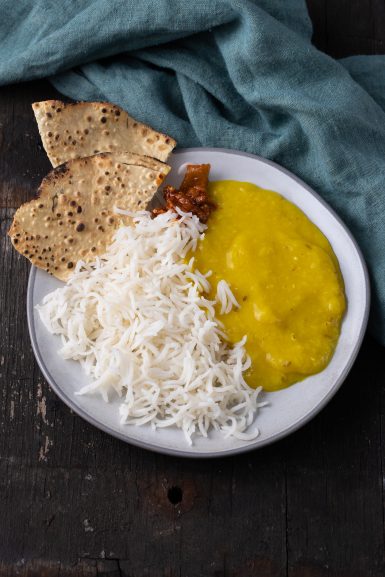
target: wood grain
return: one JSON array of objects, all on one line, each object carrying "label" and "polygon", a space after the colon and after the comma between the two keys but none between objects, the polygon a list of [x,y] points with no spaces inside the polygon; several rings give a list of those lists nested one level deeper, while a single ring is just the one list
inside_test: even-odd
[{"label": "wood grain", "polygon": [[32,197],[41,181],[43,176],[49,172],[51,165],[43,150],[36,123],[31,108],[31,103],[39,99],[64,98],[52,86],[45,82],[43,91],[39,83],[30,83],[15,87],[11,86],[1,88],[0,137],[0,208],[15,208]]},{"label": "wood grain", "polygon": [[[72,413],[52,392],[38,370],[30,346],[26,320],[25,304],[29,263],[12,250],[6,234],[16,206],[32,197],[41,177],[49,170],[30,108],[31,101],[58,96],[51,86],[44,81],[0,89],[0,447],[0,576],[73,577],[77,576],[142,577],[383,577],[385,573],[384,544],[384,379],[385,365],[383,349],[367,337],[357,361],[340,392],[313,422],[278,444],[243,456],[211,461],[190,461],[157,455],[132,447],[102,433]],[[336,56],[357,50],[382,51],[384,38],[384,2],[377,1],[311,1],[309,5],[315,26],[314,42]]]},{"label": "wood grain", "polygon": [[313,40],[317,47],[336,58],[346,57],[350,55],[365,54],[385,53],[385,2],[381,0],[307,0],[308,9],[313,22],[314,33]]}]

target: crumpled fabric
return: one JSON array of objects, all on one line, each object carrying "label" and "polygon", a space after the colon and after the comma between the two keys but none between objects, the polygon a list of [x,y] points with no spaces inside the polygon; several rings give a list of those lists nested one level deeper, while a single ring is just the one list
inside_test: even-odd
[{"label": "crumpled fabric", "polygon": [[337,212],[353,233],[363,252],[369,269],[372,287],[371,331],[384,345],[385,334],[385,56],[356,56],[336,61],[311,45],[312,28],[304,0],[140,0],[65,0],[59,3],[48,0],[0,0],[0,85],[47,77],[60,92],[77,100],[103,100],[115,102],[138,119],[176,138],[180,147],[195,146],[225,147],[255,153],[272,160],[292,171],[317,191]]}]

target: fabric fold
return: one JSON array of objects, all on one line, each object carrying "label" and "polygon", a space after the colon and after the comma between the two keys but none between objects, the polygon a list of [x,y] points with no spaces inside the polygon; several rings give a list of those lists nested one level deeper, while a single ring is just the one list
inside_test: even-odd
[{"label": "fabric fold", "polygon": [[301,0],[220,0],[187,2],[180,0],[105,1],[101,0],[68,0],[60,5],[42,0],[22,0],[15,2],[0,0],[0,84],[47,77],[60,92],[77,100],[109,100],[123,107],[133,116],[176,138],[180,146],[214,146],[243,150],[274,160],[307,182],[333,207],[353,232],[368,263],[373,289],[371,330],[381,342],[385,343],[385,56],[352,57],[336,61],[311,45],[311,26],[305,2]]}]

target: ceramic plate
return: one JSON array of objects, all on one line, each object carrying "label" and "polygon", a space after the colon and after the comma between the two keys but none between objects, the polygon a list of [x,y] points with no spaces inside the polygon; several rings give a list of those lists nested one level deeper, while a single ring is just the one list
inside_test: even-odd
[{"label": "ceramic plate", "polygon": [[211,163],[211,180],[229,179],[247,181],[278,192],[301,209],[321,230],[328,238],[338,258],[345,283],[348,307],[342,326],[342,332],[334,355],[330,363],[324,371],[284,390],[263,395],[270,405],[261,410],[254,426],[259,428],[260,436],[255,440],[247,442],[231,438],[225,439],[221,434],[212,432],[208,439],[196,437],[193,446],[188,446],[182,432],[177,429],[161,429],[153,432],[149,426],[119,425],[117,400],[106,405],[99,396],[75,396],[75,391],[79,390],[88,380],[76,362],[62,360],[57,352],[60,346],[60,338],[49,334],[42,324],[34,307],[48,293],[63,284],[42,270],[33,267],[30,274],[27,303],[29,328],[33,348],[40,367],[46,379],[61,399],[78,414],[97,427],[129,443],[159,452],[189,457],[215,457],[239,453],[267,445],[293,432],[317,414],[334,395],[346,377],[358,352],[366,328],[369,305],[368,279],[365,264],[355,241],[343,223],[316,193],[292,174],[272,162],[259,157],[230,150],[198,148],[176,151],[171,158],[172,171],[167,183],[176,185],[180,182],[184,163]]}]

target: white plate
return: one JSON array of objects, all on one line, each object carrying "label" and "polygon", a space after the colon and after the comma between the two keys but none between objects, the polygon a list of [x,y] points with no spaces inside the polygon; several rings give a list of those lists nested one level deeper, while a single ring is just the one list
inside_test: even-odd
[{"label": "white plate", "polygon": [[328,367],[322,372],[279,392],[264,394],[264,400],[268,400],[270,405],[260,411],[254,425],[260,429],[260,436],[249,443],[231,438],[225,439],[218,433],[212,433],[208,439],[196,437],[192,447],[188,446],[181,431],[177,429],[163,429],[153,432],[149,426],[120,425],[118,418],[118,400],[105,404],[100,397],[75,396],[75,391],[79,390],[88,380],[76,362],[62,360],[57,352],[60,345],[60,338],[50,335],[43,326],[34,307],[40,302],[46,294],[62,284],[42,270],[33,267],[29,279],[27,308],[30,334],[35,356],[45,377],[59,397],[78,414],[99,428],[127,442],[159,452],[190,457],[213,457],[239,453],[269,444],[289,434],[314,417],[336,392],[348,374],[360,347],[367,323],[369,304],[369,289],[367,271],[361,254],[352,236],[342,222],[317,194],[295,176],[275,164],[260,157],[229,150],[197,148],[177,151],[171,157],[172,173],[166,182],[177,185],[181,179],[178,170],[184,163],[211,163],[211,180],[229,179],[247,181],[278,192],[301,208],[329,239],[339,261],[345,283],[348,306],[336,351]]}]

